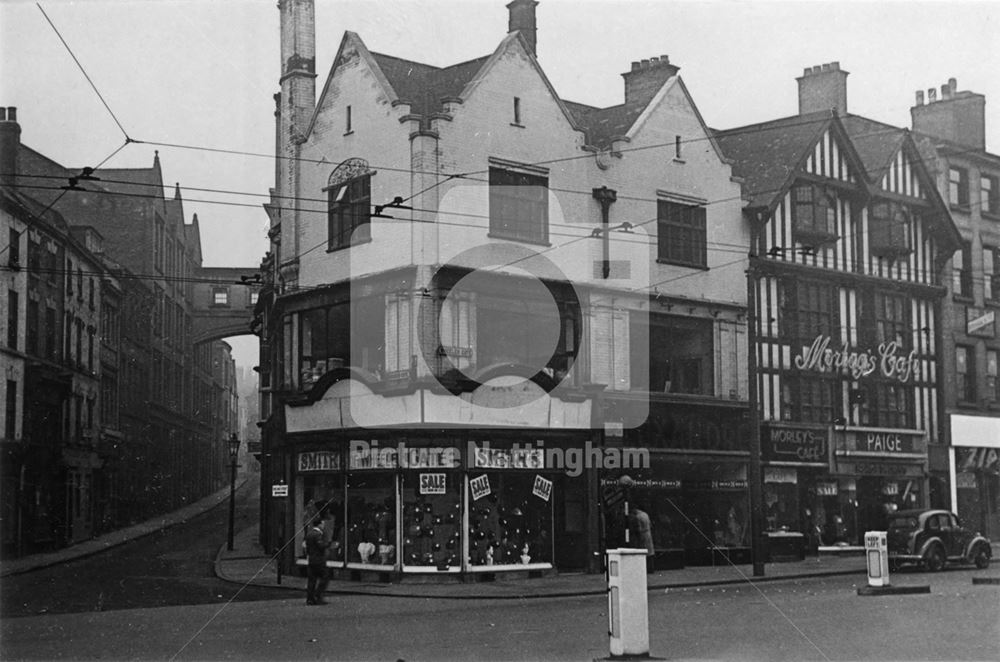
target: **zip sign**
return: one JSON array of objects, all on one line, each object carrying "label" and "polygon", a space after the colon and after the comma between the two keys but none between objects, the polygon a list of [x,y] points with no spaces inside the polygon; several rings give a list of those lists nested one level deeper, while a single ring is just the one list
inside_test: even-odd
[{"label": "zip sign", "polygon": [[272,484],[272,497],[288,497],[288,485],[283,483],[281,484]]}]

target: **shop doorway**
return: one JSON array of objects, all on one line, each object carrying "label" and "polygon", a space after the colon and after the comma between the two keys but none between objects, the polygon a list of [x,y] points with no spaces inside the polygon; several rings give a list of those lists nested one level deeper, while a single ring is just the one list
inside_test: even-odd
[{"label": "shop doorway", "polygon": [[556,483],[556,494],[561,495],[555,502],[555,532],[554,536],[555,550],[555,565],[561,570],[585,570],[588,562],[587,525],[587,504],[586,481],[583,476],[574,478],[562,475]]}]

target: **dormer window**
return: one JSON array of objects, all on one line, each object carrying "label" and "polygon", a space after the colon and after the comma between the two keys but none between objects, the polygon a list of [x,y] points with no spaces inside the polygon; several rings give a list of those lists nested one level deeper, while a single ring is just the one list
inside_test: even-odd
[{"label": "dormer window", "polygon": [[814,247],[831,241],[837,238],[836,225],[836,196],[822,186],[810,184],[801,184],[792,189],[792,215],[794,240],[806,246]]},{"label": "dormer window", "polygon": [[906,255],[913,251],[910,240],[912,220],[910,213],[905,207],[894,202],[876,201],[870,206],[869,221],[869,240],[872,255],[892,259]]}]

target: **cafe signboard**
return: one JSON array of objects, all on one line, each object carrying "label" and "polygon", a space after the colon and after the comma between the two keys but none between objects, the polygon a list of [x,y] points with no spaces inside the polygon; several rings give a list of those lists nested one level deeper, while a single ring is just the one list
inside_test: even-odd
[{"label": "cafe signboard", "polygon": [[773,425],[763,425],[761,435],[761,448],[763,461],[770,463],[786,463],[810,466],[827,466],[828,458],[828,429],[797,426]]},{"label": "cafe signboard", "polygon": [[876,349],[859,349],[844,343],[840,345],[835,344],[830,336],[818,335],[809,346],[803,346],[801,353],[793,359],[795,367],[804,371],[831,373],[841,372],[855,379],[860,379],[877,372],[883,377],[905,383],[916,376],[918,365],[915,349],[908,352],[895,340],[879,344]]}]

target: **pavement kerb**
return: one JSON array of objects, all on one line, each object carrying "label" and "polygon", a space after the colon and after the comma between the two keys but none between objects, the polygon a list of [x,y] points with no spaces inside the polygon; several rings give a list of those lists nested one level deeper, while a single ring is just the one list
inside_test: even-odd
[{"label": "pavement kerb", "polygon": [[[405,584],[385,585],[396,589],[388,592],[330,585],[327,589],[328,594],[373,596],[393,598],[445,599],[452,600],[517,600],[543,598],[556,598],[607,595],[607,588],[564,591],[536,591],[495,595],[473,594],[464,595],[459,593],[436,594],[427,592],[415,592],[434,584],[412,584],[410,590],[398,590]],[[699,581],[654,583],[647,587],[647,592],[666,590],[764,583],[850,575],[864,575],[866,570],[857,568],[795,574]],[[220,548],[214,564],[216,575],[219,579],[242,586],[251,585],[264,588],[305,591],[304,585],[288,584],[277,585],[267,582],[245,581],[229,576],[224,567],[226,559],[222,558],[228,545],[223,544]],[[475,584],[454,584],[464,590],[474,591]],[[545,582],[541,579],[532,581]]]},{"label": "pavement kerb", "polygon": [[[0,577],[14,576],[93,556],[128,543],[173,527],[227,502],[230,488],[226,487],[190,505],[157,518],[119,530],[110,532],[96,538],[52,551],[8,560],[0,565]],[[235,485],[237,491],[243,487],[247,481],[245,477]]]}]

